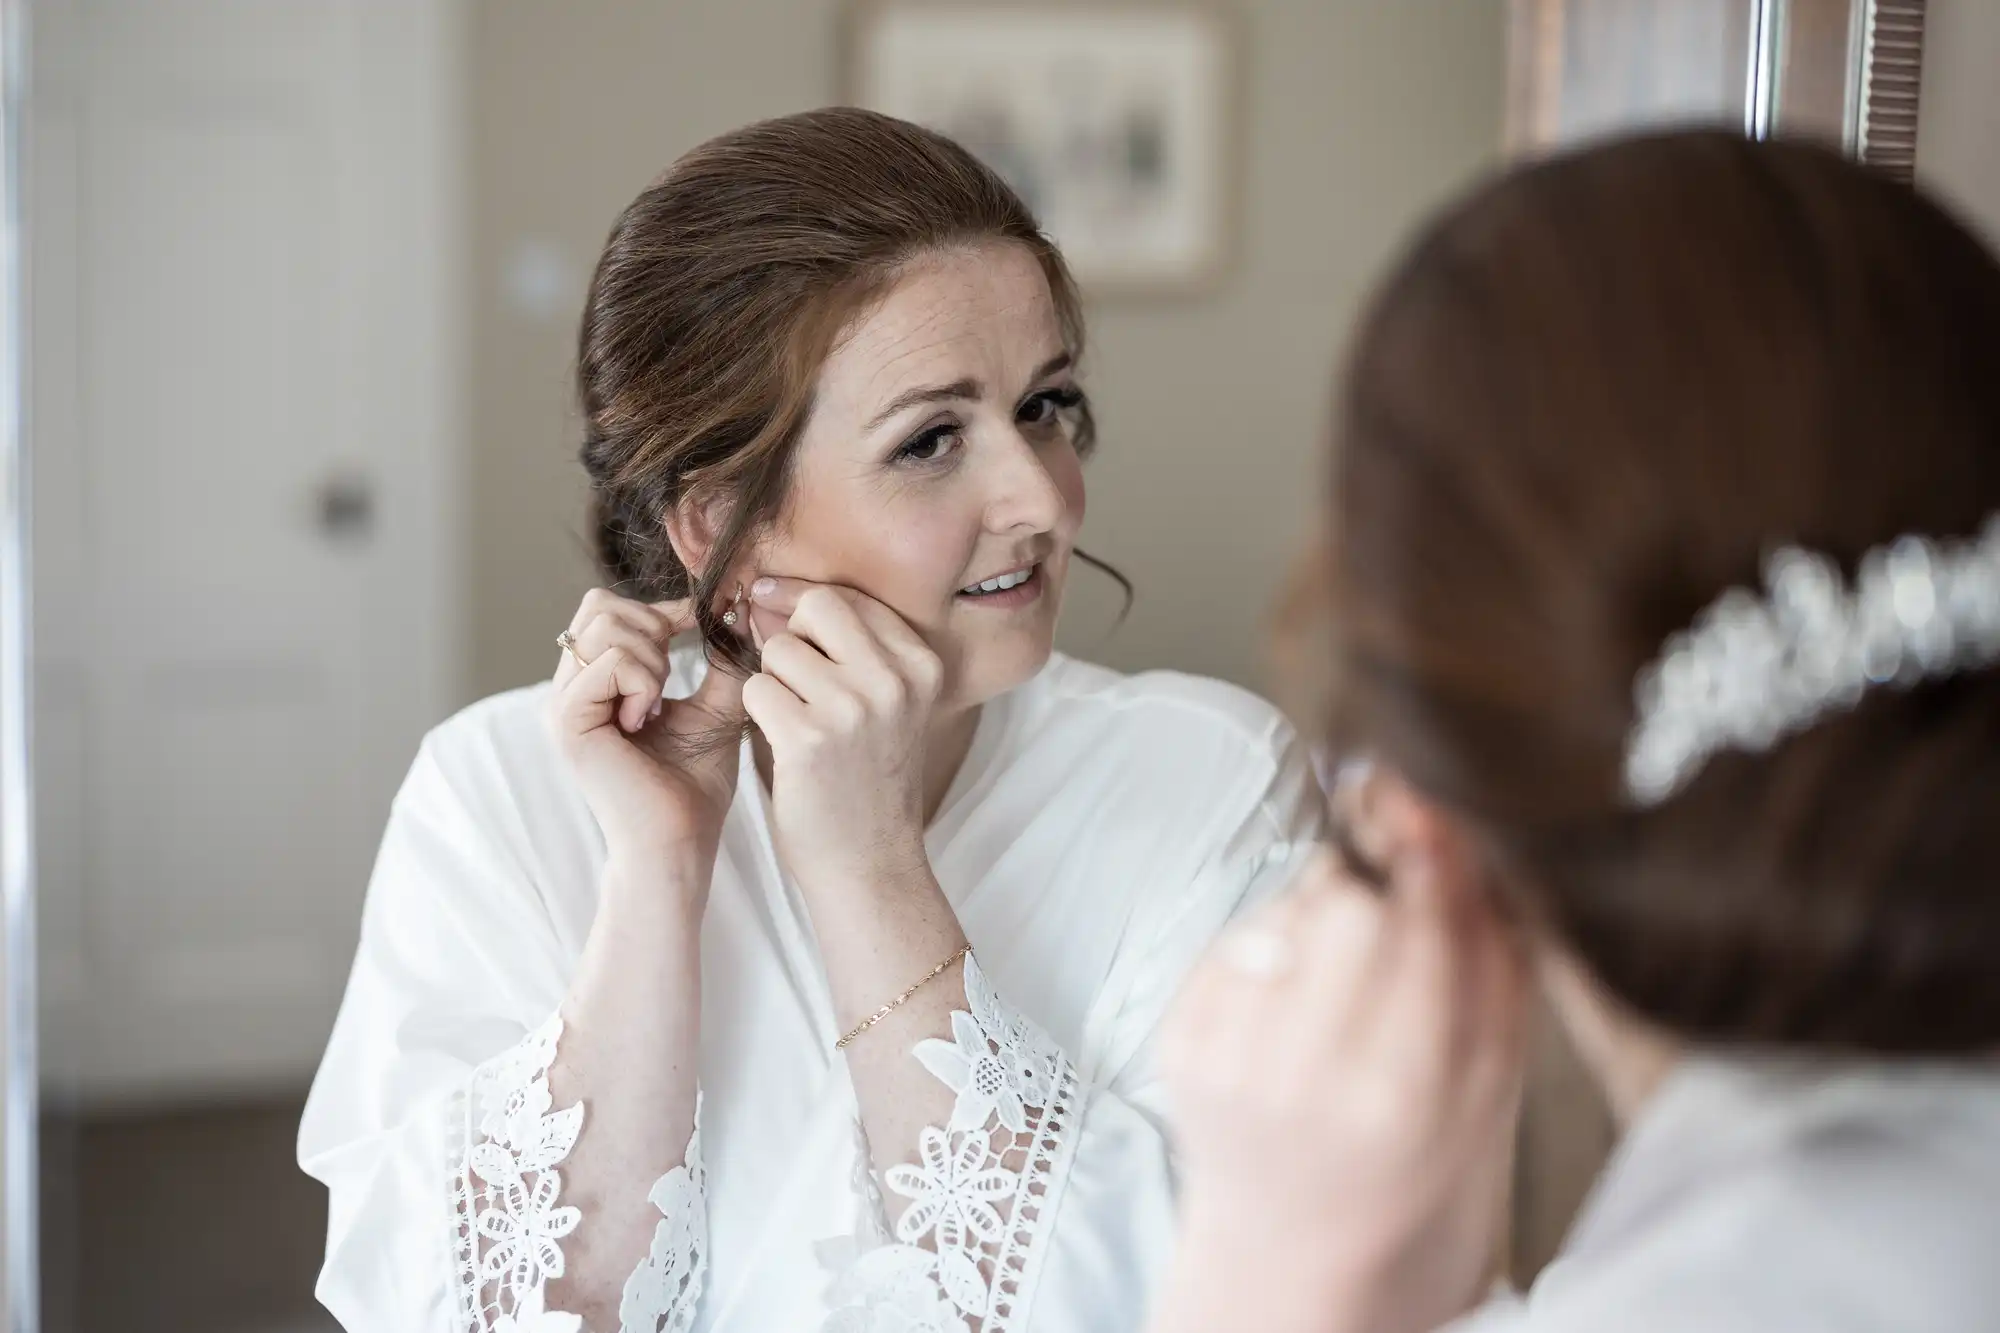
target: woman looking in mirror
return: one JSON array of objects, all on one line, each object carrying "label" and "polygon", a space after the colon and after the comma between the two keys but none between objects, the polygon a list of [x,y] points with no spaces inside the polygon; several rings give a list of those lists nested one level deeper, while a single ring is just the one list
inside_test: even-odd
[{"label": "woman looking in mirror", "polygon": [[1374,765],[1348,802],[1353,843],[1199,968],[1162,1039],[1187,1173],[1181,1249],[1152,1329],[1415,1333],[1460,1317],[1481,1297],[1501,1213],[1531,977],[1605,1091],[1625,1134],[1564,1250],[1524,1299],[1472,1315],[1467,1331],[1693,1333],[1845,1329],[1937,1333],[2000,1327],[2000,401],[2000,266],[1965,229],[1918,193],[1816,147],[1688,132],[1601,147],[1517,170],[1431,225],[1386,284],[1360,334],[1339,414],[1327,583],[1334,622],[1333,740]]},{"label": "woman looking in mirror", "polygon": [[552,683],[479,703],[430,736],[396,804],[371,885],[355,971],[301,1133],[302,1162],[332,1191],[332,1225],[320,1296],[350,1327],[455,1330],[1106,1330],[1132,1327],[1170,1231],[1166,1143],[1148,1053],[1151,1030],[1186,966],[1239,905],[1280,881],[1318,833],[1318,795],[1287,728],[1270,707],[1230,687],[1165,672],[1125,677],[1053,653],[1056,617],[1076,560],[1092,420],[1078,377],[1083,321],[1064,263],[1009,188],[949,140],[892,119],[845,108],[769,121],[717,138],[683,158],[618,220],[589,289],[580,342],[578,386],[610,589],[590,593],[566,630]]}]

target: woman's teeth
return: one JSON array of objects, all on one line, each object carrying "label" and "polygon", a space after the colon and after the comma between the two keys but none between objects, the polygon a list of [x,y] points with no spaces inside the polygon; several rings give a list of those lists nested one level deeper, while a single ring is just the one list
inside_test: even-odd
[{"label": "woman's teeth", "polygon": [[1033,567],[999,576],[959,590],[964,594],[973,595],[1003,591],[1016,587],[1026,582],[1032,577]]}]

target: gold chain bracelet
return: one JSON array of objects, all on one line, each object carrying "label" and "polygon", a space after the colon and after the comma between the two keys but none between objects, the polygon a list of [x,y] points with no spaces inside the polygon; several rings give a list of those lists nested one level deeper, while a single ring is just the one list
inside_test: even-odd
[{"label": "gold chain bracelet", "polygon": [[969,942],[930,971],[835,1042],[835,1050],[844,1049],[864,1032],[875,1025],[908,1000],[920,989],[970,953],[972,947]]}]

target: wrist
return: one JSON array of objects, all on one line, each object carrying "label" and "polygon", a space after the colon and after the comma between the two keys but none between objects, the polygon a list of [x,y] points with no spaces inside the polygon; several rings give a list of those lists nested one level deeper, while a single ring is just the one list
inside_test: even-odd
[{"label": "wrist", "polygon": [[696,848],[616,848],[606,859],[600,877],[602,907],[623,912],[639,909],[653,915],[664,914],[700,919],[713,873],[713,853],[703,857]]},{"label": "wrist", "polygon": [[788,866],[806,896],[848,901],[869,897],[898,899],[935,888],[935,880],[920,831],[909,835],[869,839],[865,845],[845,852],[831,850],[798,858],[798,864]]}]

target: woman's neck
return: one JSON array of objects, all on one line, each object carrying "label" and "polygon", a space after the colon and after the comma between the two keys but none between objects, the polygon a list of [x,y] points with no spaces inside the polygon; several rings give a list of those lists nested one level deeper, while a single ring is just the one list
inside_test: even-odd
[{"label": "woman's neck", "polygon": [[967,757],[976,734],[982,706],[977,705],[948,714],[932,716],[927,739],[924,778],[924,820],[927,827],[936,815]]},{"label": "woman's neck", "polygon": [[[969,708],[933,715],[927,736],[924,769],[923,818],[926,828],[936,815],[967,757],[976,734],[982,706],[976,705]],[[752,733],[753,758],[760,779],[768,792],[772,779],[772,756],[768,745],[761,733]]]}]

